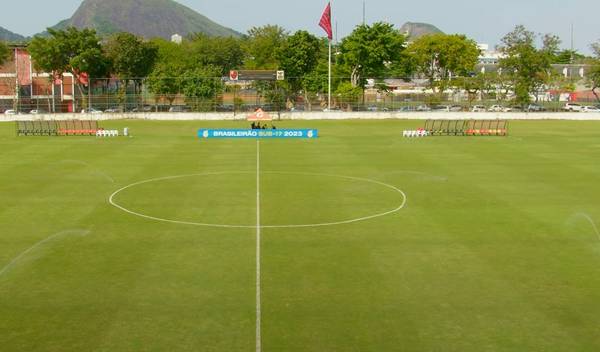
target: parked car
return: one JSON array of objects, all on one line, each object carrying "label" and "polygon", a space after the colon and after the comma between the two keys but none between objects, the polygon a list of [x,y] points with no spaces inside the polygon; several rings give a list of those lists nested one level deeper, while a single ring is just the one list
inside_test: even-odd
[{"label": "parked car", "polygon": [[419,105],[418,107],[417,105],[416,111],[423,112],[431,111],[432,110],[429,106],[425,105]]},{"label": "parked car", "polygon": [[188,112],[190,111],[188,107],[187,106],[183,106],[177,105],[179,106],[173,106],[169,108],[169,112],[181,113],[182,112]]},{"label": "parked car", "polygon": [[123,110],[120,108],[111,108],[104,111],[106,113],[123,113]]},{"label": "parked car", "polygon": [[412,112],[416,111],[416,108],[412,106],[404,106],[400,108],[396,111],[403,112]]},{"label": "parked car", "polygon": [[41,114],[45,114],[46,112],[42,110],[38,109],[34,109],[30,111],[29,110],[29,114],[35,114],[33,115]]},{"label": "parked car", "polygon": [[505,108],[503,106],[499,105],[493,105],[487,110],[490,112],[504,112]]},{"label": "parked car", "polygon": [[148,105],[146,105],[142,107],[137,107],[132,109],[131,112],[152,112],[154,108],[155,107]]},{"label": "parked car", "polygon": [[529,104],[526,109],[527,112],[543,112],[547,110],[543,107],[537,104]]},{"label": "parked car", "polygon": [[104,113],[100,110],[93,108],[89,109],[84,109],[80,112],[83,114],[100,114]]},{"label": "parked car", "polygon": [[508,107],[504,109],[504,112],[521,112],[523,111],[523,107],[522,106],[514,105],[515,106]]},{"label": "parked car", "polygon": [[378,107],[376,106],[369,106],[367,109],[367,111],[372,112],[376,112],[378,111]]},{"label": "parked car", "polygon": [[600,112],[600,106],[584,106],[581,111],[584,112]]},{"label": "parked car", "polygon": [[8,110],[7,110],[3,113],[6,115],[15,115],[18,113],[14,110],[10,109]]},{"label": "parked car", "polygon": [[481,105],[476,105],[472,107],[471,111],[474,112],[486,112],[487,110],[485,106]]},{"label": "parked car", "polygon": [[582,107],[580,104],[572,103],[567,103],[563,108],[563,110],[573,112],[578,112],[582,111]]}]

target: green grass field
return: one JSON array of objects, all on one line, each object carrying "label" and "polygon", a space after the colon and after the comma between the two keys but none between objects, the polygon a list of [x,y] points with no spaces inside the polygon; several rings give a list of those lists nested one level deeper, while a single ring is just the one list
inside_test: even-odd
[{"label": "green grass field", "polygon": [[[402,130],[420,126],[420,121],[280,122],[279,127],[319,128],[319,140],[264,140],[260,142],[260,223],[264,226],[299,225],[345,221],[387,212],[403,203],[403,195],[381,184],[357,179],[368,179],[396,187],[406,193],[406,204],[400,211],[361,222],[315,227],[261,228],[261,351],[600,351],[600,218],[600,122],[513,122],[510,137],[446,137],[402,139]],[[0,351],[220,351],[256,351],[257,142],[253,140],[200,140],[194,136],[198,128],[245,128],[247,123],[114,121],[102,123],[106,128],[130,127],[134,138],[98,139],[91,137],[15,137],[13,123],[0,123]],[[152,220],[124,212],[108,203],[112,193],[134,182],[181,175],[191,175],[139,184],[116,194],[113,200],[135,213],[175,221],[249,227],[207,227]]]}]

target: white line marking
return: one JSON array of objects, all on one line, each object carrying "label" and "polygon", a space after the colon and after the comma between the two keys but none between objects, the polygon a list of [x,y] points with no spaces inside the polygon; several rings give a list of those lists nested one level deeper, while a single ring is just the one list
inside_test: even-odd
[{"label": "white line marking", "polygon": [[256,220],[256,352],[261,352],[261,239],[260,204],[260,142],[257,138],[257,155],[256,178],[256,207],[257,211]]},{"label": "white line marking", "polygon": [[[331,177],[366,182],[383,186],[392,190],[400,194],[403,199],[399,206],[389,211],[359,218],[327,223],[307,224],[273,225],[260,225],[261,229],[268,228],[295,228],[324,227],[355,223],[369,220],[393,214],[403,209],[406,205],[407,201],[407,197],[405,193],[395,186],[378,181],[364,178],[331,174],[309,173],[285,172],[274,172],[262,171],[263,174],[282,174],[301,175]],[[115,197],[121,192],[127,189],[143,184],[167,180],[189,177],[234,174],[249,174],[255,172],[240,171],[242,172],[218,172],[172,176],[150,179],[133,183],[119,189],[109,196],[109,203],[115,207],[129,214],[151,220],[176,224],[207,227],[222,228],[255,228],[257,225],[239,225],[217,224],[194,222],[166,219],[147,215],[130,210],[120,205],[115,201]]]},{"label": "white line marking", "polygon": [[82,236],[85,236],[91,232],[88,230],[66,230],[68,231],[63,231],[50,236],[36,243],[21,253],[13,259],[6,265],[0,270],[0,277],[7,272],[20,260],[38,247],[56,238],[64,235],[73,234],[78,234]]},{"label": "white line marking", "polygon": [[600,232],[598,228],[593,220],[588,214],[584,213],[578,213],[577,215],[582,217],[588,221],[592,226],[599,240],[600,240]]}]

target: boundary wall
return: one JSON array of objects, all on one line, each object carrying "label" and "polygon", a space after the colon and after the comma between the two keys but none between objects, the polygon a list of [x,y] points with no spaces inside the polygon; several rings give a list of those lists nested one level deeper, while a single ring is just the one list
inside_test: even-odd
[{"label": "boundary wall", "polygon": [[[450,112],[317,112],[286,112],[279,114],[271,113],[275,121],[279,120],[387,120],[391,119],[406,120],[464,120],[471,119],[476,120],[567,120],[580,121],[600,121],[600,113],[585,113],[579,112],[567,113],[492,113]],[[225,121],[246,120],[246,113],[240,113],[235,115],[229,113],[114,113],[92,114],[76,114],[0,115],[0,122],[12,121],[61,120],[93,120],[102,121],[132,119],[137,120],[178,121]]]}]

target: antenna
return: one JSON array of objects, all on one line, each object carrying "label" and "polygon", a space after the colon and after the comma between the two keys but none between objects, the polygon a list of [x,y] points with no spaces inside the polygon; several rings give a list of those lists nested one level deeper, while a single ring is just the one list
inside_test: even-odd
[{"label": "antenna", "polygon": [[366,0],[363,0],[363,25],[367,24],[366,23]]}]

